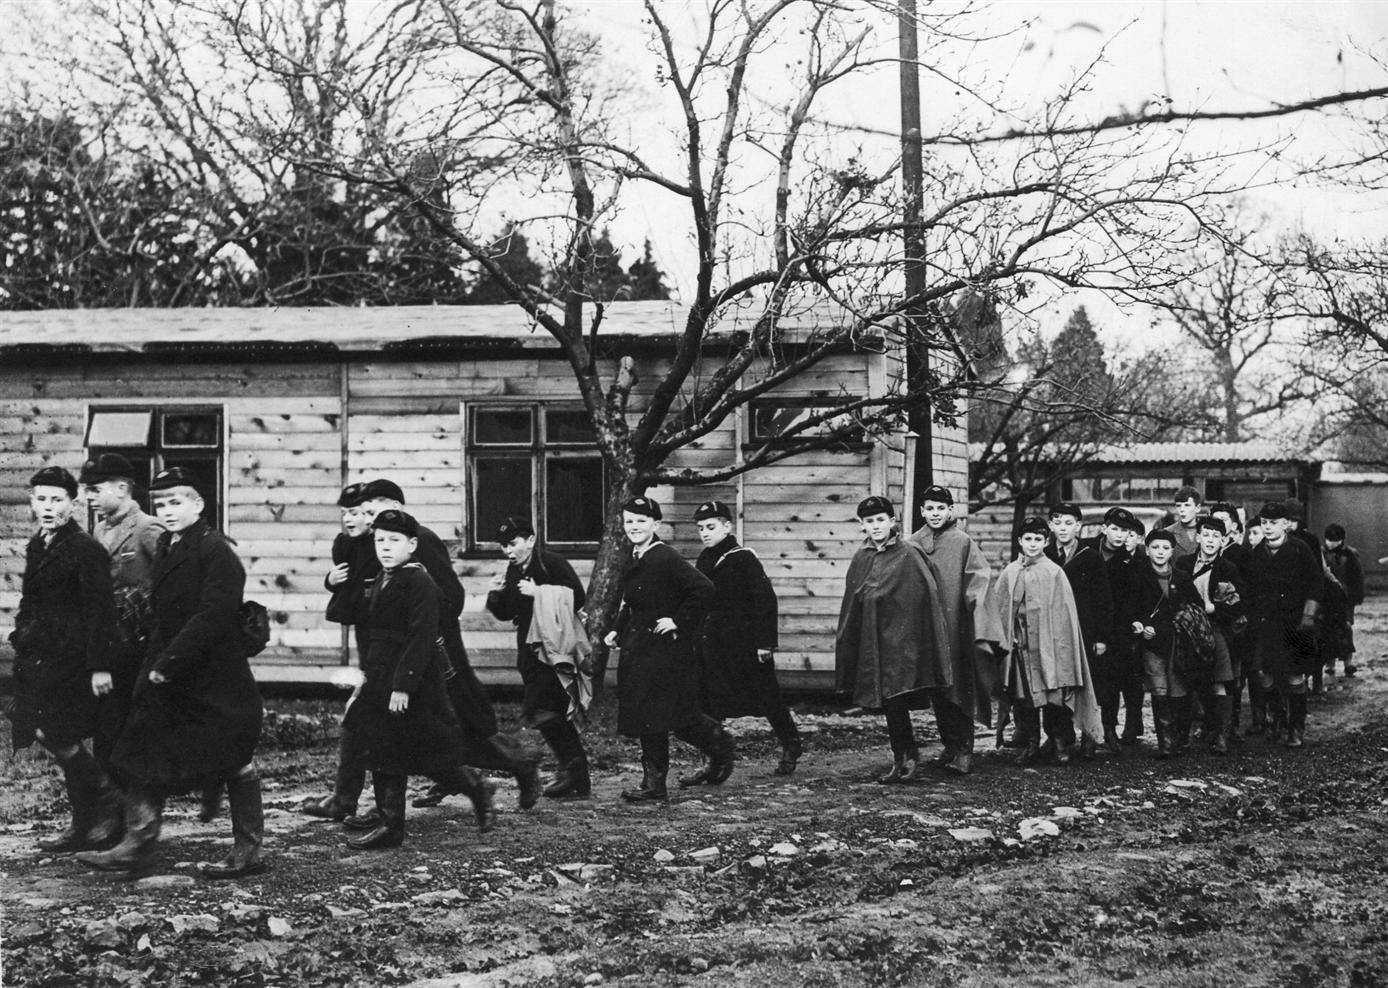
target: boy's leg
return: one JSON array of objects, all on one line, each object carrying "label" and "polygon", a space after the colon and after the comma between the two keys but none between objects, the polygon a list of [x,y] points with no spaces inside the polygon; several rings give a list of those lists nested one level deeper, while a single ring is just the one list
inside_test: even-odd
[{"label": "boy's leg", "polygon": [[261,785],[255,765],[251,763],[241,769],[234,777],[227,781],[227,792],[232,825],[233,845],[231,852],[221,861],[207,864],[201,869],[206,876],[214,878],[233,878],[257,873],[265,869],[261,853],[263,843],[264,821]]},{"label": "boy's leg", "polygon": [[372,772],[372,779],[376,805],[380,818],[378,825],[356,838],[349,839],[348,845],[354,849],[367,850],[397,847],[403,843],[405,814],[406,776]]},{"label": "boy's leg", "polygon": [[919,758],[919,752],[910,718],[909,708],[904,698],[895,697],[885,700],[883,706],[889,743],[894,759],[892,769],[877,781],[889,784],[907,781],[914,776]]},{"label": "boy's leg", "polygon": [[[736,759],[736,749],[732,738],[720,722],[702,713],[698,720],[675,731],[675,736],[700,750],[708,759],[706,767],[696,775],[699,782],[719,786],[731,776]],[[681,780],[680,785],[684,787],[691,783]]]},{"label": "boy's leg", "polygon": [[669,764],[669,735],[663,732],[644,735],[640,737],[642,757],[643,776],[639,787],[622,791],[622,797],[630,802],[662,801],[668,798],[666,783]]}]

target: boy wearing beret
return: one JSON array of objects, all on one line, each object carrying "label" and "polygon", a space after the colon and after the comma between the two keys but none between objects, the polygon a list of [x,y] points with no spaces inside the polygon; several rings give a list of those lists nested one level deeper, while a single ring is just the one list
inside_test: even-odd
[{"label": "boy wearing beret", "polygon": [[[1116,728],[1117,698],[1120,686],[1115,658],[1119,650],[1113,647],[1114,657],[1109,654],[1114,641],[1114,604],[1108,563],[1099,547],[1081,544],[1078,537],[1083,516],[1075,504],[1061,503],[1050,508],[1048,521],[1053,540],[1046,550],[1047,557],[1061,566],[1070,585],[1085,642],[1087,657],[1101,708],[1105,746],[1116,756],[1121,752]],[[1087,753],[1094,739],[1081,738],[1081,751]],[[1111,701],[1106,707],[1104,699]]]},{"label": "boy wearing beret", "polygon": [[13,724],[13,744],[16,751],[37,742],[52,755],[62,769],[71,816],[70,825],[54,839],[39,841],[39,849],[50,852],[84,851],[104,845],[119,834],[119,798],[102,763],[86,750],[84,740],[98,733],[102,707],[114,689],[116,613],[107,552],[72,519],[78,484],[67,469],[47,466],[30,479],[30,506],[39,528],[27,544],[21,597],[10,642],[15,648]]},{"label": "boy wearing beret", "polygon": [[[1121,752],[1120,743],[1133,745],[1143,732],[1143,690],[1140,656],[1130,633],[1139,576],[1131,544],[1142,525],[1127,508],[1113,507],[1105,512],[1101,533],[1091,538],[1078,541],[1079,546],[1096,554],[1103,562],[1110,603],[1109,630],[1102,653],[1091,652],[1091,670],[1101,714],[1105,747],[1116,756]],[[1118,737],[1118,719],[1120,707],[1127,705],[1123,735]]]},{"label": "boy wearing beret", "polygon": [[[356,482],[344,487],[338,500],[342,529],[334,538],[331,553],[333,566],[325,577],[324,586],[331,594],[326,612],[327,620],[353,628],[358,664],[364,664],[369,638],[368,632],[369,606],[367,591],[381,570],[369,521],[362,510],[366,485]],[[299,810],[307,815],[341,822],[355,814],[365,782],[365,773],[349,730],[344,723],[333,792],[326,797],[305,802]]]},{"label": "boy wearing beret", "polygon": [[1200,605],[1200,598],[1188,575],[1174,566],[1177,544],[1175,534],[1159,528],[1146,536],[1147,562],[1141,568],[1132,633],[1140,642],[1147,690],[1151,693],[1158,745],[1157,757],[1164,758],[1181,753],[1188,744],[1191,723],[1191,695],[1195,686],[1182,675],[1175,662],[1176,641],[1175,615],[1179,609],[1189,604]]},{"label": "boy wearing beret", "polygon": [[1084,639],[1070,586],[1061,567],[1044,554],[1051,533],[1048,524],[1040,518],[1028,518],[1015,533],[1021,554],[1004,568],[985,599],[980,637],[991,644],[1002,661],[1001,684],[1015,711],[1024,742],[1017,764],[1029,765],[1041,757],[1041,731],[1048,735],[1045,748],[1059,765],[1070,762],[1077,734],[1097,736],[1101,723],[1087,662]]},{"label": "boy wearing beret", "polygon": [[585,589],[568,561],[556,552],[537,544],[535,530],[528,518],[507,517],[500,526],[495,538],[509,563],[504,573],[495,576],[485,606],[496,619],[513,623],[516,628],[517,666],[524,688],[522,717],[539,731],[556,758],[558,768],[555,781],[542,792],[546,797],[586,799],[592,794],[588,759],[576,722],[584,714],[580,697],[572,697],[555,666],[546,662],[541,645],[529,641],[541,587],[563,588],[570,592],[569,613],[581,613],[586,598]]},{"label": "boy wearing beret", "polygon": [[357,850],[397,847],[403,842],[407,775],[426,773],[473,798],[479,829],[487,833],[494,823],[489,787],[475,770],[460,767],[465,754],[462,728],[449,702],[443,681],[446,658],[437,642],[439,594],[427,571],[412,558],[419,546],[417,521],[404,511],[389,509],[377,513],[372,524],[373,542],[382,568],[369,589],[368,643],[364,660],[365,682],[344,717],[344,728],[352,734],[362,763],[372,774],[377,816],[373,825],[350,828],[364,831],[347,844]]},{"label": "boy wearing beret", "polygon": [[178,792],[226,783],[234,844],[226,858],[202,867],[208,877],[231,878],[262,871],[263,814],[259,776],[253,759],[263,715],[260,696],[248,662],[241,621],[245,572],[232,546],[201,517],[205,504],[194,475],[182,466],[158,472],[149,487],[156,515],[167,531],[160,537],[151,601],[153,625],[143,663],[136,677],[130,716],[111,758],[124,783],[125,837],[108,852],[81,855],[78,860],[100,869],[137,873],[147,868],[159,837],[165,798]]},{"label": "boy wearing beret", "polygon": [[1300,540],[1293,538],[1285,506],[1279,502],[1267,502],[1260,512],[1263,539],[1250,553],[1245,577],[1252,623],[1251,675],[1258,675],[1271,709],[1273,731],[1285,731],[1285,742],[1288,748],[1300,748],[1304,743],[1309,678],[1317,657],[1314,636],[1315,621],[1320,604],[1323,575],[1320,563]]},{"label": "boy wearing beret", "polygon": [[1324,530],[1324,558],[1331,573],[1344,592],[1345,611],[1331,626],[1327,635],[1326,669],[1333,677],[1335,660],[1339,658],[1343,660],[1345,677],[1352,677],[1357,673],[1352,659],[1356,650],[1353,635],[1356,608],[1362,605],[1365,599],[1363,573],[1358,551],[1346,544],[1346,531],[1339,523],[1330,523]]},{"label": "boy wearing beret", "polygon": [[622,576],[622,602],[614,629],[605,636],[605,645],[621,648],[619,663],[618,732],[640,740],[643,771],[641,785],[621,793],[630,802],[662,801],[668,798],[669,735],[673,734],[701,751],[710,763],[710,784],[721,784],[731,774],[737,753],[731,738],[718,722],[700,711],[696,645],[713,591],[713,583],[657,537],[662,508],[654,499],[638,495],[623,505],[624,532],[632,548],[632,560]]},{"label": "boy wearing beret", "polygon": [[878,781],[887,784],[904,783],[916,777],[920,755],[910,718],[911,709],[927,709],[935,692],[949,685],[951,646],[938,577],[922,550],[901,537],[893,505],[885,497],[871,496],[859,503],[857,513],[865,534],[864,542],[849,564],[835,642],[839,689],[849,691],[856,705],[884,710],[893,765]]},{"label": "boy wearing beret", "polygon": [[[755,551],[739,544],[733,533],[733,515],[730,506],[714,499],[698,506],[694,518],[703,548],[695,563],[697,570],[713,583],[713,592],[698,638],[702,710],[717,721],[729,717],[764,716],[783,749],[774,774],[790,776],[803,752],[799,731],[781,695],[773,657],[778,642],[778,603],[775,591]],[[679,779],[681,787],[719,782],[711,763],[692,776]]]},{"label": "boy wearing beret", "polygon": [[[514,777],[519,789],[519,804],[522,809],[531,809],[541,794],[537,755],[524,751],[516,739],[500,732],[494,707],[468,659],[459,622],[467,593],[453,568],[448,550],[441,538],[427,527],[419,524],[417,559],[439,590],[439,634],[450,664],[444,674],[450,699],[463,726],[468,750],[467,765],[506,772]],[[405,497],[399,485],[382,477],[368,482],[363,489],[362,513],[371,521],[382,510],[403,510]],[[453,792],[436,782],[427,792],[413,800],[416,807],[435,806]]]},{"label": "boy wearing beret", "polygon": [[1232,710],[1234,690],[1240,674],[1237,654],[1233,643],[1242,632],[1247,622],[1244,611],[1241,575],[1233,563],[1224,557],[1225,522],[1213,513],[1199,518],[1196,525],[1199,548],[1195,554],[1177,559],[1175,565],[1180,572],[1191,577],[1213,632],[1215,651],[1215,662],[1208,681],[1197,684],[1202,692],[1207,715],[1205,735],[1213,753],[1227,755],[1232,724]]},{"label": "boy wearing beret", "polygon": [[971,773],[975,735],[974,722],[992,723],[990,661],[981,665],[976,654],[976,612],[982,604],[990,582],[991,569],[980,547],[960,528],[955,518],[953,494],[946,488],[936,485],[926,488],[921,497],[922,528],[911,536],[910,542],[924,554],[936,574],[942,603],[941,615],[950,647],[948,664],[944,667],[948,684],[935,693],[933,700],[939,734],[945,747],[937,763],[948,772],[961,776]]}]

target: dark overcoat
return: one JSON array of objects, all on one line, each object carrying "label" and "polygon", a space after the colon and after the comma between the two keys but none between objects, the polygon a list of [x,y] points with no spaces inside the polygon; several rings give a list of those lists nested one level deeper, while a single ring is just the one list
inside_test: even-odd
[{"label": "dark overcoat", "polygon": [[[116,743],[112,761],[123,778],[170,792],[182,791],[233,775],[252,760],[261,727],[262,704],[242,640],[240,613],[246,576],[238,556],[226,538],[201,520],[175,536],[167,532],[160,537],[151,600],[153,626],[146,655],[137,675],[129,720]],[[157,684],[148,679],[151,671],[161,672],[167,681]]]},{"label": "dark overcoat", "polygon": [[1176,641],[1174,621],[1177,609],[1190,603],[1203,608],[1202,600],[1192,581],[1189,571],[1184,571],[1177,567],[1173,554],[1169,590],[1164,595],[1160,581],[1149,560],[1143,560],[1136,566],[1137,578],[1137,596],[1133,620],[1154,628],[1155,636],[1149,640],[1133,634],[1129,626],[1129,639],[1136,638],[1142,649],[1164,657],[1172,657]]},{"label": "dark overcoat", "polygon": [[[439,597],[437,588],[422,566],[411,562],[377,577],[369,590],[369,646],[363,663],[364,681],[360,693],[351,701],[344,719],[344,730],[351,734],[361,763],[371,771],[389,775],[434,774],[445,772],[462,764],[465,756],[463,732],[444,685],[446,658],[437,640]],[[391,692],[409,694],[408,707],[399,713],[388,712]]]},{"label": "dark overcoat", "polygon": [[1045,549],[1046,555],[1061,566],[1070,585],[1087,651],[1092,663],[1096,643],[1104,643],[1107,649],[1117,646],[1115,611],[1109,564],[1104,559],[1100,549],[1081,542],[1067,560],[1063,558],[1058,546],[1054,542]]},{"label": "dark overcoat", "polygon": [[[1221,554],[1215,558],[1210,574],[1210,591],[1213,598],[1217,584],[1227,584],[1233,587],[1237,598],[1237,602],[1215,601],[1215,611],[1210,617],[1210,622],[1228,638],[1243,630],[1241,618],[1246,619],[1247,603],[1244,579],[1235,563]],[[1199,557],[1198,553],[1175,560],[1174,566],[1194,581],[1196,563]]]},{"label": "dark overcoat", "polygon": [[[630,737],[675,731],[697,722],[701,715],[699,707],[699,676],[696,646],[713,589],[711,581],[681,557],[677,551],[662,542],[656,542],[629,563],[622,577],[622,604],[617,624],[620,653],[618,676],[618,732]],[[652,627],[663,617],[672,618],[678,629],[672,634],[657,634]]]},{"label": "dark overcoat", "polygon": [[1344,590],[1350,606],[1358,606],[1363,604],[1365,599],[1363,570],[1357,550],[1344,544],[1332,549],[1324,549],[1324,555],[1327,565]]},{"label": "dark overcoat", "polygon": [[101,704],[91,691],[91,674],[100,671],[112,672],[112,646],[115,635],[116,615],[108,557],[102,546],[71,519],[56,530],[49,544],[38,533],[28,542],[22,592],[11,641],[15,649],[15,704],[11,715],[15,749],[26,747],[34,741],[37,729],[57,744],[72,744],[95,734]]},{"label": "dark overcoat", "polygon": [[345,563],[348,567],[348,578],[334,587],[325,576],[324,586],[331,594],[325,615],[329,621],[349,626],[366,625],[369,613],[367,590],[382,570],[375,552],[374,535],[370,530],[354,538],[341,531],[335,536],[331,551],[334,567]]},{"label": "dark overcoat", "polygon": [[506,570],[504,587],[488,592],[486,609],[499,620],[512,622],[516,627],[517,666],[524,688],[522,715],[527,722],[536,724],[560,717],[567,717],[570,699],[554,669],[538,656],[536,647],[526,641],[533,617],[534,599],[521,593],[517,585],[526,578],[540,585],[566,586],[572,591],[575,611],[581,609],[587,599],[584,587],[569,562],[558,554],[537,545],[523,568],[511,562]]},{"label": "dark overcoat", "polygon": [[465,602],[466,592],[453,568],[449,551],[439,536],[422,524],[418,531],[418,548],[412,560],[423,566],[438,589],[438,630],[449,664],[445,674],[449,696],[471,746],[478,747],[487,739],[498,733],[499,727],[494,709],[484,688],[470,664],[461,633],[459,619]]},{"label": "dark overcoat", "polygon": [[1308,602],[1319,601],[1322,588],[1323,572],[1319,561],[1303,542],[1289,535],[1281,547],[1274,552],[1265,540],[1250,551],[1244,572],[1253,624],[1253,646],[1261,669],[1276,679],[1311,674],[1318,659],[1314,632],[1301,629],[1300,624]]},{"label": "dark overcoat", "polygon": [[703,549],[696,561],[696,569],[711,581],[713,588],[698,644],[701,682],[701,707],[715,719],[766,714],[765,695],[774,690],[775,667],[759,660],[758,649],[774,650],[778,642],[778,601],[772,584],[755,552],[739,543],[730,535],[715,546]]}]

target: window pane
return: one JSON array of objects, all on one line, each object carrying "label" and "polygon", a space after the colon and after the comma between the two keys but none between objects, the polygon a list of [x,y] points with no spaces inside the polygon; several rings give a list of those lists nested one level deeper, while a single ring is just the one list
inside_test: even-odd
[{"label": "window pane", "polygon": [[471,532],[473,544],[480,548],[492,543],[502,520],[508,516],[533,517],[532,461],[527,457],[475,457],[474,463],[472,500],[474,507]]},{"label": "window pane", "polygon": [[558,543],[595,543],[600,541],[603,527],[604,501],[603,468],[600,458],[549,458],[546,462],[546,540]]},{"label": "window pane", "polygon": [[220,444],[220,429],[219,416],[215,413],[173,413],[164,415],[162,420],[163,432],[163,445],[170,446],[187,447],[191,446],[216,447]]},{"label": "window pane", "polygon": [[546,422],[546,441],[548,445],[569,444],[593,445],[596,441],[590,417],[586,410],[551,410],[545,410]]},{"label": "window pane", "polygon": [[478,444],[495,445],[532,445],[533,423],[530,408],[520,409],[476,409],[473,414],[473,442]]},{"label": "window pane", "polygon": [[[775,439],[812,416],[819,415],[835,406],[829,405],[812,406],[759,404],[753,407],[751,418],[751,437],[757,441]],[[850,414],[825,420],[796,434],[791,439],[806,439],[826,434],[850,422]]]},{"label": "window pane", "polygon": [[152,411],[92,411],[85,445],[89,447],[148,447],[150,440],[150,428],[153,415]]}]

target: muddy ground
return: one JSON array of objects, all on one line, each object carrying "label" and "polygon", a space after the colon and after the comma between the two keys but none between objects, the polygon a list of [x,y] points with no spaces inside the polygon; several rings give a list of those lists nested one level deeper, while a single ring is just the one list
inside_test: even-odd
[{"label": "muddy ground", "polygon": [[981,732],[977,774],[961,781],[930,773],[920,784],[887,788],[871,781],[886,763],[880,717],[801,707],[810,750],[793,778],[773,778],[774,746],[763,723],[734,721],[744,758],[722,789],[677,794],[666,807],[628,807],[617,796],[637,773],[635,747],[612,737],[610,709],[587,737],[596,755],[597,787],[593,800],[516,810],[514,786],[500,782],[501,826],[482,840],[461,800],[410,813],[407,846],[396,852],[350,853],[339,827],[300,816],[294,807],[332,777],[336,708],[332,703],[272,702],[263,758],[272,869],[239,885],[196,878],[191,863],[220,856],[229,839],[227,821],[199,824],[187,799],[171,804],[157,874],[137,883],[90,873],[70,858],[36,854],[33,841],[62,827],[60,788],[52,767],[28,751],[0,762],[0,888],[6,985],[732,985],[1388,985],[1388,601],[1374,601],[1360,617],[1360,673],[1312,704],[1308,748],[1295,753],[1261,740],[1244,743],[1227,759],[1201,752],[1172,763],[1154,761],[1147,746],[1119,760],[1021,770]]}]

